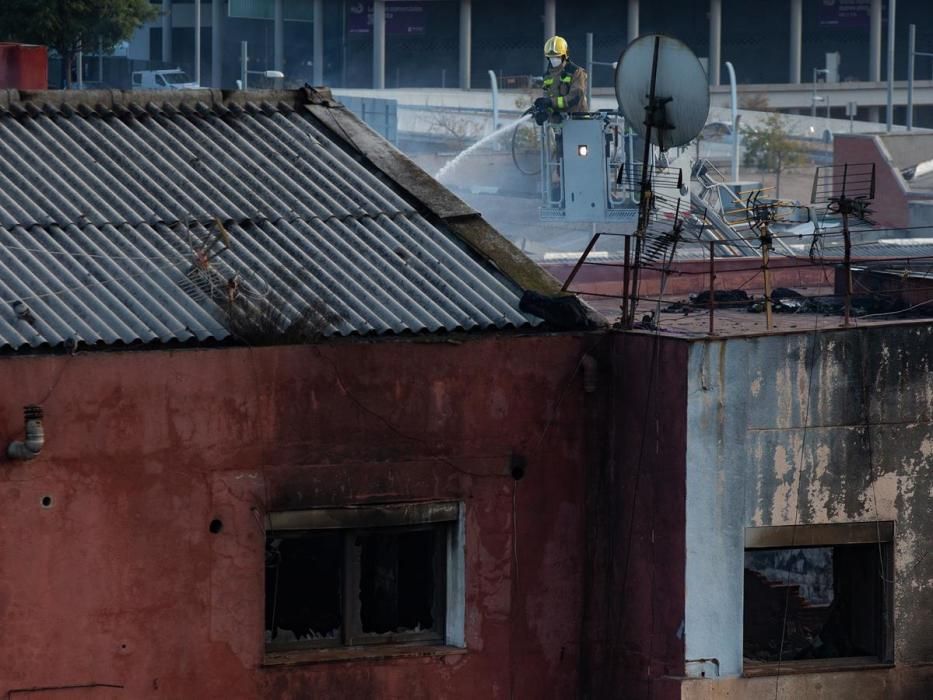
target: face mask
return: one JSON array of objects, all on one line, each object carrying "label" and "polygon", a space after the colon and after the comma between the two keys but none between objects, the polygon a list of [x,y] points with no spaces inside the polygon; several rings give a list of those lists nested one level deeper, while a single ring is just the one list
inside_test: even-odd
[{"label": "face mask", "polygon": [[550,57],[549,60],[551,66],[556,68],[557,67],[562,63],[563,59],[560,57]]}]

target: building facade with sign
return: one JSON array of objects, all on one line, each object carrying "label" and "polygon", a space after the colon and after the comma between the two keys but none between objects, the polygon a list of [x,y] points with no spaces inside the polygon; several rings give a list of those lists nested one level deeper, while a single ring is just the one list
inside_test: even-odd
[{"label": "building facade with sign", "polygon": [[[587,32],[594,33],[596,60],[613,62],[633,36],[654,31],[681,38],[699,56],[733,63],[740,83],[765,84],[812,81],[815,71],[829,68],[839,80],[875,81],[886,77],[887,4],[879,0],[826,0],[816,3],[799,2],[755,4],[716,0],[701,4],[679,0],[661,5],[630,0],[616,3],[573,3],[568,0],[522,0],[504,3],[487,0],[296,0],[216,0],[202,2],[201,21],[202,82],[208,85],[213,57],[223,62],[222,85],[232,87],[240,72],[240,41],[249,42],[250,68],[272,67],[276,62],[276,36],[282,37],[281,58],[287,83],[322,82],[335,87],[372,87],[380,54],[384,87],[455,87],[461,83],[460,61],[467,60],[471,85],[485,86],[489,69],[503,76],[536,75],[543,71],[541,49],[545,35],[555,31],[569,39],[572,55],[582,62]],[[163,16],[138,32],[133,41],[135,58],[177,64],[190,71],[193,61],[195,14],[192,1],[162,0]],[[896,5],[895,78],[906,79],[908,24],[917,25],[917,51],[933,50],[933,5],[919,0],[904,0]],[[607,68],[593,76],[596,85],[610,85],[611,77]],[[172,55],[164,55],[163,33],[170,26]],[[917,61],[917,78],[930,77],[931,66]],[[375,53],[373,25],[384,26],[384,41],[378,30]],[[276,31],[276,5],[281,5],[281,31]],[[461,38],[468,36],[470,52],[463,53]],[[222,48],[218,55],[211,50],[215,40]],[[318,35],[322,45],[315,53],[314,37]],[[321,27],[315,30],[316,11]],[[316,57],[321,73],[315,74]]]}]

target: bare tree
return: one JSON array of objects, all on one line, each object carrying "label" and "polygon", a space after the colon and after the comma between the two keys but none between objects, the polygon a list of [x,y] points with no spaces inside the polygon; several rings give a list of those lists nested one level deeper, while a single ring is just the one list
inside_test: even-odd
[{"label": "bare tree", "polygon": [[774,173],[776,177],[775,197],[780,198],[781,173],[786,169],[802,165],[804,161],[804,151],[799,141],[791,137],[785,127],[782,115],[775,112],[766,117],[762,126],[757,129],[742,127],[746,163],[765,171]]}]

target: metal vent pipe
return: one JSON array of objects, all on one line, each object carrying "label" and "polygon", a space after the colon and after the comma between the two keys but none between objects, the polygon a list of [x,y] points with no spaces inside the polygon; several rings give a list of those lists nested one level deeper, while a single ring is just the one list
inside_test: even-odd
[{"label": "metal vent pipe", "polygon": [[44,445],[45,438],[42,420],[43,416],[43,411],[41,407],[36,405],[29,405],[24,407],[25,435],[25,440],[11,442],[7,449],[7,456],[12,459],[23,460],[30,460],[38,456]]}]

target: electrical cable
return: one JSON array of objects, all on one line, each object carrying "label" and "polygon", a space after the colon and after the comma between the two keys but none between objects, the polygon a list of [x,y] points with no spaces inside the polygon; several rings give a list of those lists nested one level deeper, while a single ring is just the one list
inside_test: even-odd
[{"label": "electrical cable", "polygon": [[[773,269],[782,271],[824,267],[828,265],[836,265],[841,264],[842,258],[835,259],[831,258],[822,263],[816,263],[804,258],[788,256],[772,252],[772,258],[795,261],[799,264],[786,264],[776,265]],[[927,256],[887,257],[861,258],[852,261],[854,266],[861,266],[878,263],[890,263],[922,261],[928,260],[933,261],[933,255]],[[667,274],[675,276],[709,276],[709,270],[686,270],[670,269]],[[761,268],[759,261],[758,265],[743,267],[730,267],[720,270],[718,274],[749,271]],[[625,268],[625,262],[614,263],[595,261],[583,263],[595,267],[606,267]],[[674,264],[699,264],[709,261],[697,258],[685,260],[675,260]],[[649,263],[641,265],[641,270],[656,271],[660,272],[661,268]],[[584,295],[591,292],[579,291]],[[736,257],[728,260],[736,260]]]}]

